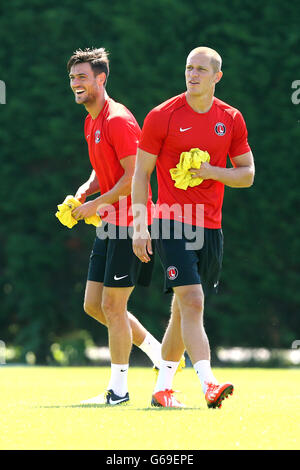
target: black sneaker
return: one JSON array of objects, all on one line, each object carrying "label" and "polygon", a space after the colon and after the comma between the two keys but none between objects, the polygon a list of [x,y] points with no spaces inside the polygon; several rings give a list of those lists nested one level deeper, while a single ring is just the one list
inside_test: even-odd
[{"label": "black sneaker", "polygon": [[117,395],[112,391],[114,390],[107,390],[107,391],[95,397],[82,401],[81,404],[96,404],[109,405],[113,406],[124,403],[129,401],[129,393],[127,392],[125,396],[121,397]]}]

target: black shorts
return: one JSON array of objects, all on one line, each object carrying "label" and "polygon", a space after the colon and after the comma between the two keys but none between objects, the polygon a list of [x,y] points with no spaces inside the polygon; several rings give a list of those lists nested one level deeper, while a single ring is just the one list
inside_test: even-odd
[{"label": "black shorts", "polygon": [[129,287],[139,285],[147,287],[151,281],[152,273],[154,262],[154,253],[151,257],[151,261],[147,263],[142,263],[135,255],[132,248],[132,228],[124,227],[119,227],[105,222],[102,226],[97,228],[97,234],[90,257],[87,280],[103,283],[106,287]]},{"label": "black shorts", "polygon": [[[217,290],[222,265],[223,253],[223,236],[222,229],[212,229],[190,226],[174,221],[168,221],[170,229],[168,234],[168,228],[162,228],[165,221],[155,219],[152,227],[156,232],[156,246],[165,274],[165,293],[172,292],[172,288],[185,285],[202,284],[203,292],[207,295]],[[190,237],[195,234],[194,240]]]}]

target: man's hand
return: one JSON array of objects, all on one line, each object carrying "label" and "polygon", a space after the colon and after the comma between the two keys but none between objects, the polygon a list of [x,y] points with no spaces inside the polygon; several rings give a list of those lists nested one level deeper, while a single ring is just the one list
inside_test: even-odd
[{"label": "man's hand", "polygon": [[95,215],[99,204],[96,198],[93,200],[89,201],[76,208],[72,211],[72,216],[77,220],[81,220]]},{"label": "man's hand", "polygon": [[79,187],[75,195],[75,198],[79,200],[82,204],[85,203],[86,199],[86,183]]},{"label": "man's hand", "polygon": [[213,179],[214,179],[214,173],[213,171],[214,167],[207,162],[202,162],[200,167],[199,169],[193,168],[192,168],[189,170],[192,175],[192,178]]},{"label": "man's hand", "polygon": [[148,256],[153,254],[152,247],[151,238],[148,230],[144,230],[143,234],[139,233],[134,233],[133,236],[132,247],[133,245],[133,250],[136,256],[143,262],[148,263],[150,260],[150,256]]},{"label": "man's hand", "polygon": [[99,184],[95,170],[92,170],[91,174],[88,180],[79,187],[75,195],[75,199],[76,197],[82,204],[85,203],[87,197],[99,192],[100,189]]}]

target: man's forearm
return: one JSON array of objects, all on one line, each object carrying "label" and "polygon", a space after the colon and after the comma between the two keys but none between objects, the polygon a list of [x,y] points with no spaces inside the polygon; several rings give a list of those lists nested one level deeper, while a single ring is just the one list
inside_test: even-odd
[{"label": "man's forearm", "polygon": [[231,158],[233,168],[227,168],[211,165],[207,162],[202,163],[199,169],[191,168],[192,178],[202,178],[205,180],[210,179],[218,181],[229,187],[238,188],[242,188],[249,187],[253,184],[255,171],[254,159],[251,151],[247,152],[247,153]]},{"label": "man's forearm", "polygon": [[148,190],[149,183],[147,175],[136,172],[134,175],[132,182],[132,203],[135,204],[142,204],[146,206],[147,204],[148,199],[149,195]]},{"label": "man's forearm", "polygon": [[95,199],[95,201],[97,200],[99,208],[118,202],[120,197],[126,197],[130,194],[131,188],[131,182],[132,180],[131,176],[124,174],[112,189]]},{"label": "man's forearm", "polygon": [[99,189],[99,184],[95,171],[93,170],[88,180],[77,189],[75,196],[81,203],[84,203],[87,197],[98,192],[99,192],[100,188]]},{"label": "man's forearm", "polygon": [[228,168],[212,167],[212,171],[211,178],[222,183],[227,186],[231,187],[236,188],[250,187],[253,183],[254,177],[254,170],[252,167],[244,166],[245,167]]},{"label": "man's forearm", "polygon": [[91,179],[90,178],[87,182],[87,186],[86,195],[89,196],[90,196],[99,192],[100,191],[99,184],[97,177],[96,175],[95,178]]},{"label": "man's forearm", "polygon": [[85,198],[94,194],[100,191],[98,179],[94,170],[93,170],[89,178],[85,183],[80,186],[77,192],[77,194],[86,196],[85,197]]},{"label": "man's forearm", "polygon": [[133,178],[132,183],[132,207],[134,218],[134,227],[138,228],[137,226],[141,224],[145,227],[147,227],[147,205],[149,194],[149,183],[147,175],[143,173],[136,171]]}]

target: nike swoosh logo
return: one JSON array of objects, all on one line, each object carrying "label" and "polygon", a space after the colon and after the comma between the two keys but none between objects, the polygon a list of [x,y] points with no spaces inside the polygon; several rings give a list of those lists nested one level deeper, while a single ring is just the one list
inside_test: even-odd
[{"label": "nike swoosh logo", "polygon": [[111,404],[117,404],[127,400],[127,397],[125,400],[124,398],[117,400],[112,400],[110,397],[109,402]]},{"label": "nike swoosh logo", "polygon": [[180,132],[184,132],[191,129],[193,127],[185,128],[181,128],[180,126]]},{"label": "nike swoosh logo", "polygon": [[118,278],[115,274],[114,279],[115,280],[117,281],[122,279],[128,277],[128,275],[123,276],[119,277]]}]

